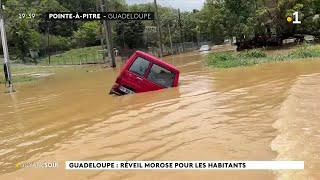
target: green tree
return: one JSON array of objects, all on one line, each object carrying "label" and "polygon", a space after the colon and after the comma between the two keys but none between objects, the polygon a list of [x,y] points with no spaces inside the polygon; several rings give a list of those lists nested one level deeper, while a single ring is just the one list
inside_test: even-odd
[{"label": "green tree", "polygon": [[[319,19],[316,15],[320,13],[320,0],[238,0],[207,0],[198,14],[197,26],[203,36],[209,36],[230,37],[234,36],[239,37],[245,36],[246,37],[252,37],[258,35],[269,35],[276,34],[283,37],[287,37],[299,32],[307,34],[320,28],[319,25]],[[287,16],[291,16],[295,11],[299,11],[299,18],[304,22],[300,25],[295,25],[286,21]]]},{"label": "green tree", "polygon": [[118,21],[115,26],[115,30],[116,34],[117,35],[115,39],[117,44],[121,46],[122,47],[124,47],[124,44],[130,48],[144,47],[145,45],[145,43],[143,39],[143,35],[144,29],[145,27],[141,21]]},{"label": "green tree", "polygon": [[[162,39],[163,43],[167,45],[170,45],[170,40],[168,24],[170,27],[170,28],[172,40],[173,43],[177,43],[180,42],[181,38],[180,37],[180,30],[178,22],[178,14],[177,10],[171,8],[161,7],[160,5],[159,10],[160,24],[162,28],[161,27]],[[152,25],[156,26],[156,22],[155,21]],[[157,43],[157,38],[155,38],[155,43]]]},{"label": "green tree", "polygon": [[13,37],[12,41],[13,41],[16,47],[18,58],[20,58],[24,64],[25,63],[27,62],[27,56],[29,52],[30,49],[38,49],[39,47],[41,38],[39,33],[35,30],[30,28],[27,20],[26,19],[22,19],[24,20],[20,21],[19,25],[12,27],[12,32],[16,32],[15,33],[12,37]]},{"label": "green tree", "polygon": [[111,0],[110,2],[109,0],[110,8],[108,8],[112,11],[127,11],[128,9],[128,5],[127,5],[125,0]]},{"label": "green tree", "polygon": [[231,27],[230,20],[229,16],[230,12],[227,11],[226,6],[223,1],[211,1],[207,0],[200,12],[197,13],[196,20],[198,28],[197,29],[200,35],[199,35],[202,40],[208,40],[207,36],[208,37],[212,36],[211,40],[216,43],[220,43],[223,38],[224,40],[224,37],[232,36],[234,27],[230,28]]},{"label": "green tree", "polygon": [[81,28],[77,31],[76,30],[75,36],[74,36],[78,43],[81,43],[81,47],[84,46],[90,46],[95,45],[99,38],[99,23],[96,21],[91,21],[83,24]]},{"label": "green tree", "polygon": [[87,12],[94,11],[96,8],[96,0],[56,0],[60,5],[71,11],[78,11]]},{"label": "green tree", "polygon": [[13,47],[17,58],[21,59],[23,63],[27,63],[27,57],[30,49],[38,49],[40,45],[39,46],[40,40],[40,34],[35,30],[37,26],[38,18],[22,18],[20,15],[22,11],[25,15],[32,14],[36,14],[36,10],[35,6],[31,6],[31,1],[11,0],[4,2],[5,7],[4,12],[5,19],[6,31],[8,35],[8,43],[11,48]]},{"label": "green tree", "polygon": [[[43,33],[47,33],[48,29],[50,30],[50,34],[60,36],[69,37],[73,35],[74,30],[78,28],[77,24],[75,24],[71,21],[48,21],[43,17],[39,17],[38,30],[39,32]],[[59,1],[53,0],[42,0],[37,8],[37,14],[40,15],[44,14],[46,12],[68,12],[69,10],[58,2]]]}]

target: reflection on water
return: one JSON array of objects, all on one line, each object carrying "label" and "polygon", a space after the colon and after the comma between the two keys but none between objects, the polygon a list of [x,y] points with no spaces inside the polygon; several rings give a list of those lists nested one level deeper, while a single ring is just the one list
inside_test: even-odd
[{"label": "reflection on water", "polygon": [[[320,168],[319,159],[320,123],[320,101],[319,97],[320,65],[319,61],[308,61],[260,65],[255,67],[221,70],[210,70],[203,67],[202,61],[205,55],[196,53],[167,57],[167,61],[179,67],[182,73],[179,88],[120,97],[108,96],[107,93],[120,70],[106,70],[88,73],[84,69],[40,81],[38,85],[20,87],[20,91],[13,95],[4,94],[0,95],[0,167],[0,179],[14,179],[18,177],[25,179],[110,179],[197,179],[252,179],[300,179],[304,177],[320,179],[317,169]],[[64,161],[69,160],[277,160],[306,160],[306,170],[300,171],[181,171],[64,171]],[[21,162],[47,162],[60,162],[58,169],[15,168],[15,164]]]}]

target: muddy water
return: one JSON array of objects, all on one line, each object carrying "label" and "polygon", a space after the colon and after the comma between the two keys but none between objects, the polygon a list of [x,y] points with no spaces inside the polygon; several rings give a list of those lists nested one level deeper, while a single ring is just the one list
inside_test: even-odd
[{"label": "muddy water", "polygon": [[[179,67],[182,72],[180,88],[120,97],[107,96],[107,92],[115,79],[119,70],[108,70],[89,72],[84,68],[60,75],[48,77],[36,84],[22,85],[18,90],[14,95],[0,94],[0,179],[140,179],[282,179],[320,179],[319,169],[320,141],[320,85],[320,61],[309,61],[268,64],[253,67],[223,70],[213,70],[204,67],[201,62],[206,54],[190,53],[183,56],[168,57],[167,61]],[[306,169],[297,171],[131,171],[64,171],[65,160],[304,160]],[[30,162],[59,162],[59,168],[50,169],[34,168],[16,168],[16,164]]]}]

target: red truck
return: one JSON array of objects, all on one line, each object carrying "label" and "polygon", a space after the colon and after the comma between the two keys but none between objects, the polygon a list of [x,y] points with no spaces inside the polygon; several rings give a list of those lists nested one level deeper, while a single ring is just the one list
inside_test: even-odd
[{"label": "red truck", "polygon": [[140,51],[136,51],[129,59],[122,69],[120,74],[117,78],[115,83],[111,89],[109,94],[123,95],[128,94],[139,93],[158,90],[167,88],[176,87],[178,86],[179,76],[180,73],[178,69],[162,60],[147,53]]}]

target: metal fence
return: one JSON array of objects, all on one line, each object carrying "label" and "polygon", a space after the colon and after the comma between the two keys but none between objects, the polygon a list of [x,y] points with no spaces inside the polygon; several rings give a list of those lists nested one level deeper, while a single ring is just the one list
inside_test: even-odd
[{"label": "metal fence", "polygon": [[[172,45],[172,48],[167,46],[163,46],[163,56],[166,56],[174,54],[174,55],[183,53],[184,52],[188,52],[193,51],[199,48],[199,46],[197,43],[191,42],[187,42],[183,43],[177,43]],[[132,49],[126,48],[120,49],[119,54],[120,57],[124,60],[129,58],[134,52],[138,50],[146,52],[155,56],[160,57],[160,48],[156,47],[151,47],[147,48],[130,48]]]},{"label": "metal fence", "polygon": [[[32,64],[53,65],[76,65],[95,64],[99,64],[108,63],[109,61],[107,50],[93,50],[88,53],[85,52],[80,54],[69,54],[57,49],[56,51],[50,52],[50,57],[48,52],[40,52],[36,57],[32,57],[29,53],[27,59],[27,64]],[[172,49],[170,46],[163,46],[163,56],[174,55],[195,50],[198,49],[201,44],[198,44],[194,42],[185,42],[183,43],[176,43],[172,45]],[[133,48],[129,49],[121,48],[116,48],[119,50],[116,59],[125,61],[127,59],[137,50],[143,51],[153,55],[160,58],[160,48],[156,47],[142,48]],[[21,59],[15,59],[13,54],[10,58],[11,62],[16,63],[22,63]],[[104,58],[105,55],[105,60]]]},{"label": "metal fence", "polygon": [[103,59],[103,55],[99,54],[94,54],[84,53],[86,54],[82,54],[71,56],[64,56],[61,54],[53,55],[53,56],[47,57],[39,59],[39,63],[43,64],[62,65],[74,65],[93,64],[99,64],[104,63],[108,60],[106,55],[106,60]]}]

